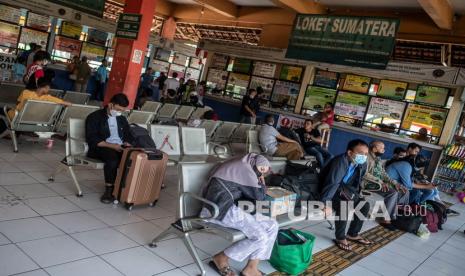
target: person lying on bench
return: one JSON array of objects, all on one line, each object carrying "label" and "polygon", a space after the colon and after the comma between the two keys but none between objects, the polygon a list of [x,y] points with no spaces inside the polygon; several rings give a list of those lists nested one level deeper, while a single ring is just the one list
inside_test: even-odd
[{"label": "person lying on bench", "polygon": [[113,202],[114,198],[112,194],[117,174],[117,170],[119,166],[122,155],[123,148],[131,146],[132,137],[130,133],[130,129],[128,121],[121,113],[129,106],[129,101],[126,95],[121,93],[113,96],[107,106],[88,115],[86,119],[86,141],[89,147],[88,154],[89,157],[98,159],[104,161],[105,192],[100,199],[102,203],[108,204]]},{"label": "person lying on bench", "polygon": [[285,157],[289,160],[299,160],[303,158],[304,154],[302,149],[300,145],[297,141],[290,139],[282,135],[278,132],[274,126],[274,116],[269,114],[265,118],[265,123],[260,130],[259,135],[259,140],[260,144],[266,147],[267,153],[273,156],[281,157]]},{"label": "person lying on bench", "polygon": [[[321,202],[326,203],[332,202],[332,206],[327,205],[323,210],[327,216],[331,214],[333,209],[339,218],[335,220],[335,234],[336,238],[334,241],[339,248],[348,251],[352,251],[349,241],[356,242],[365,245],[370,245],[372,242],[364,238],[359,235],[363,225],[363,216],[362,218],[355,214],[350,224],[349,229],[346,236],[346,227],[350,211],[348,207],[350,202],[355,208],[359,203],[364,205],[357,210],[366,218],[369,211],[369,203],[364,200],[360,195],[360,189],[362,180],[366,172],[367,168],[366,162],[368,153],[368,147],[367,143],[360,139],[356,139],[349,142],[345,153],[335,157],[323,168],[320,174],[321,192]],[[342,212],[341,208],[346,208],[346,212]]]},{"label": "person lying on bench", "polygon": [[[224,227],[236,229],[242,231],[247,238],[234,244],[223,251],[215,255],[209,265],[213,268],[221,275],[231,276],[235,274],[228,264],[230,258],[236,261],[240,262],[248,258],[248,262],[241,275],[251,276],[262,275],[258,268],[259,260],[269,260],[277,234],[279,226],[275,220],[260,214],[252,215],[244,211],[234,204],[240,200],[259,201],[265,199],[265,186],[263,174],[267,173],[270,168],[270,163],[264,156],[251,153],[241,157],[232,159],[223,163],[212,172],[209,182],[202,189],[202,193],[204,198],[213,202],[219,207],[219,215],[214,219],[209,219],[210,222]],[[202,217],[209,217],[214,212],[210,205],[205,204],[200,215]]]},{"label": "person lying on bench", "polygon": [[[19,112],[23,109],[25,105],[28,100],[34,100],[51,102],[68,106],[72,104],[69,102],[67,102],[59,98],[49,95],[49,93],[51,83],[47,78],[43,77],[37,81],[37,88],[33,90],[23,90],[17,100],[16,108],[9,110],[7,114],[11,121],[15,115],[15,111]],[[5,136],[8,132],[8,128],[5,122],[0,118],[0,137]],[[5,116],[3,107],[0,110],[0,115]]]}]

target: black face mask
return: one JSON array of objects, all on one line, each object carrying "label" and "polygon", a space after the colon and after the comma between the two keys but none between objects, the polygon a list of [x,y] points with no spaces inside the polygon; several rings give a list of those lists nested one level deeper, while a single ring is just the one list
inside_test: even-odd
[{"label": "black face mask", "polygon": [[376,152],[375,154],[374,152],[375,156],[380,157],[385,153]]},{"label": "black face mask", "polygon": [[254,166],[253,169],[258,178],[263,176],[263,172],[262,174],[258,169],[257,166]]}]

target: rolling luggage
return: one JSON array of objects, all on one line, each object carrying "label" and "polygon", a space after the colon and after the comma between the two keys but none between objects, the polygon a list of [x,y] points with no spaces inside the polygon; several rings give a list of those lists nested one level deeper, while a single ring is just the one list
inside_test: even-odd
[{"label": "rolling luggage", "polygon": [[113,194],[117,201],[125,204],[126,209],[131,210],[134,205],[140,205],[147,204],[150,206],[154,206],[158,200],[162,184],[165,174],[168,158],[166,154],[156,149],[128,148],[124,150],[118,172]]}]

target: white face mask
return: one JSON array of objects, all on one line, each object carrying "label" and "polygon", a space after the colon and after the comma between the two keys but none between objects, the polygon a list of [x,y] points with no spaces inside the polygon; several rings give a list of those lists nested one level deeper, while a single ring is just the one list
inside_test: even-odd
[{"label": "white face mask", "polygon": [[112,109],[111,111],[110,109],[110,115],[113,117],[117,117],[122,115],[122,112],[118,111]]}]

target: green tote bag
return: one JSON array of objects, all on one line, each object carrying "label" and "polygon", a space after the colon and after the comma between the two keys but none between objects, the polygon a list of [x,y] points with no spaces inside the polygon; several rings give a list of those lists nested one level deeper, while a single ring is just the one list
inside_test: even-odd
[{"label": "green tote bag", "polygon": [[279,230],[277,238],[274,245],[271,257],[269,261],[272,266],[277,270],[292,275],[297,275],[305,271],[312,261],[312,251],[314,244],[315,238],[313,235],[294,229],[286,229],[284,230]]}]

